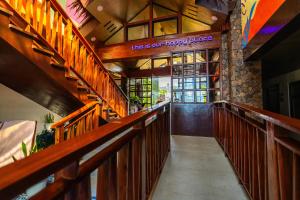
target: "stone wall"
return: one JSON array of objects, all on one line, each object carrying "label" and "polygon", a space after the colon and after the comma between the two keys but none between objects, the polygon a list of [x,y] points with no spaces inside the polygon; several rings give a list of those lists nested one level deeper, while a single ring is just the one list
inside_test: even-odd
[{"label": "stone wall", "polygon": [[244,62],[243,50],[241,42],[242,40],[241,12],[240,0],[237,0],[237,4],[230,16],[230,30],[226,33],[222,33],[222,43],[221,48],[222,54],[221,58],[222,68],[222,100],[230,100],[234,102],[238,102],[247,104],[252,105],[258,107],[262,107],[262,83],[261,66],[261,62],[259,61]]}]

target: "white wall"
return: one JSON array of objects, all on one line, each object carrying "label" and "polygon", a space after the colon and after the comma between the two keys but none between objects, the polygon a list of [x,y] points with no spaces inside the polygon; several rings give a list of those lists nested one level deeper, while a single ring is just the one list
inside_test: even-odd
[{"label": "white wall", "polygon": [[44,117],[47,113],[51,112],[50,113],[54,114],[55,120],[56,121],[60,119],[61,119],[61,117],[24,96],[8,88],[2,84],[0,84],[0,121],[19,120],[33,120],[37,121],[37,134],[41,132],[43,130],[44,126]]}]

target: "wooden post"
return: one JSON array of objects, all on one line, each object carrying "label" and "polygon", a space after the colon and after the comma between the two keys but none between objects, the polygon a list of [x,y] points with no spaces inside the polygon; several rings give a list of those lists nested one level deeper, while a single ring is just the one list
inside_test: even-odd
[{"label": "wooden post", "polygon": [[269,199],[275,200],[279,200],[279,189],[278,176],[277,171],[278,171],[276,154],[278,153],[276,151],[275,136],[278,132],[278,128],[271,123],[272,122],[267,122],[267,151],[268,171],[268,185]]}]

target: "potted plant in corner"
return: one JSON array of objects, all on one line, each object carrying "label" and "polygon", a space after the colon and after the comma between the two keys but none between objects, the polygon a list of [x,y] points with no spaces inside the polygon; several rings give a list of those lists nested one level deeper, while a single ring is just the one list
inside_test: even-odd
[{"label": "potted plant in corner", "polygon": [[137,96],[134,96],[130,97],[130,114],[132,114],[138,111],[140,109],[138,108],[141,103],[141,101],[139,97]]},{"label": "potted plant in corner", "polygon": [[49,113],[45,115],[45,129],[47,130],[51,130],[51,126],[54,122],[54,115],[50,113]]},{"label": "potted plant in corner", "polygon": [[36,136],[36,139],[37,149],[40,150],[44,149],[48,147],[53,144],[54,144],[54,130],[51,129],[51,126],[54,122],[54,115],[50,113],[49,113],[45,115],[45,121],[44,130]]}]

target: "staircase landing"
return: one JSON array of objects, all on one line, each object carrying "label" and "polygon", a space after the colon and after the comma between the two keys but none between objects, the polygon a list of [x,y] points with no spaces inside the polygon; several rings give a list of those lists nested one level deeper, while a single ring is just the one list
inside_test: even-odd
[{"label": "staircase landing", "polygon": [[224,153],[214,138],[183,136],[171,136],[171,151],[165,165],[155,191],[153,196],[153,200],[165,200],[167,199],[178,200],[247,200],[248,198],[234,173],[232,168]]}]

